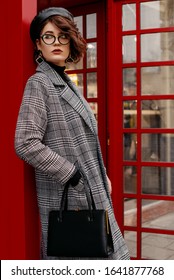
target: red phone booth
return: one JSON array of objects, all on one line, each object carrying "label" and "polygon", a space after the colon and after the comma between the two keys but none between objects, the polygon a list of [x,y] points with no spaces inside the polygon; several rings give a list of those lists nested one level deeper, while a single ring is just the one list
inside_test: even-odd
[{"label": "red phone booth", "polygon": [[113,186],[112,197],[116,218],[130,250],[131,257],[135,259],[174,259],[173,249],[174,239],[173,215],[174,203],[174,158],[173,154],[174,134],[173,114],[174,110],[174,54],[173,50],[174,40],[174,23],[173,1],[125,0],[106,0],[98,1],[88,0],[84,1],[78,0],[73,1],[67,0],[17,0],[10,3],[4,2],[2,11],[1,22],[2,29],[1,38],[1,131],[0,135],[1,165],[0,211],[1,217],[0,246],[0,253],[1,259],[39,259],[40,236],[40,229],[33,169],[18,158],[14,150],[14,136],[16,121],[26,79],[34,72],[35,65],[32,61],[32,45],[29,35],[29,25],[33,17],[39,10],[52,6],[61,6],[69,9],[73,14],[80,30],[87,41],[88,49],[83,61],[78,67],[66,70],[70,76],[78,86],[91,106],[98,121],[98,129],[104,161]]}]

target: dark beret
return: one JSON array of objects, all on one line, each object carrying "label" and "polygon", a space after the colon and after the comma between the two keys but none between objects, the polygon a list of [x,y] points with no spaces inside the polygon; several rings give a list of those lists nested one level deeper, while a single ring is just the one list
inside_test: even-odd
[{"label": "dark beret", "polygon": [[39,28],[43,23],[46,20],[51,16],[58,15],[69,19],[73,21],[73,16],[69,11],[64,8],[60,7],[52,7],[45,9],[39,12],[38,15],[35,16],[30,25],[30,35],[31,39],[35,44],[36,39],[38,39],[39,32],[40,28]]}]

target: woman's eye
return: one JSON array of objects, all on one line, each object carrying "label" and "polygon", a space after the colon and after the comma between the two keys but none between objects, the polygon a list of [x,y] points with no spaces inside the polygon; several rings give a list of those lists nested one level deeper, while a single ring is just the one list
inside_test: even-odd
[{"label": "woman's eye", "polygon": [[53,35],[45,34],[44,37],[46,39],[52,39],[53,37]]},{"label": "woman's eye", "polygon": [[68,37],[64,34],[60,35],[61,38],[66,39]]}]

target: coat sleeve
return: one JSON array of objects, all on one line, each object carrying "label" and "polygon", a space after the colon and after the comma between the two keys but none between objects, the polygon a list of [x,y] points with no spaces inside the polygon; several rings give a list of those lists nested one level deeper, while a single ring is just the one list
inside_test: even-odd
[{"label": "coat sleeve", "polygon": [[38,80],[31,77],[27,82],[19,112],[16,128],[15,135],[15,150],[17,155],[35,168],[45,173],[50,177],[54,179],[59,181],[59,183],[64,184],[72,177],[76,170],[75,166],[66,159],[62,157],[47,146],[43,144],[43,139],[47,125],[47,108],[46,104],[47,102],[48,96],[45,85]]}]

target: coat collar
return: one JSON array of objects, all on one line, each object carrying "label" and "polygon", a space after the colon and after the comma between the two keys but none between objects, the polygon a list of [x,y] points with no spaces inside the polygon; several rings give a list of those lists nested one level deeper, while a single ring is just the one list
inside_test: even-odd
[{"label": "coat collar", "polygon": [[97,130],[96,121],[92,111],[89,105],[86,100],[82,97],[78,90],[78,89],[68,76],[67,74],[66,78],[67,76],[67,83],[63,80],[61,76],[47,63],[43,60],[39,63],[39,64],[36,70],[36,72],[41,72],[47,75],[47,76],[52,82],[55,86],[63,86],[64,88],[65,89],[60,92],[60,96],[74,108],[81,116],[94,134],[97,134]]}]

